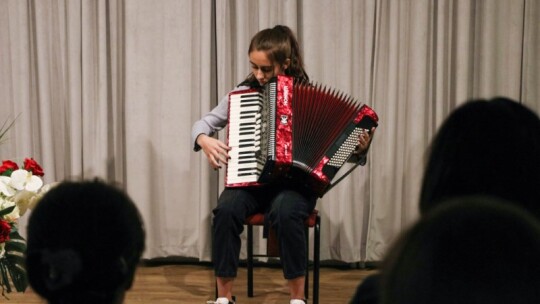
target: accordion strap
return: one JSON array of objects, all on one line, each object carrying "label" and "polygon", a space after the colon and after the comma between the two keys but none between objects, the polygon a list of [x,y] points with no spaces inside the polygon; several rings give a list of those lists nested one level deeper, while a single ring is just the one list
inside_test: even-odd
[{"label": "accordion strap", "polygon": [[355,166],[352,167],[345,173],[341,176],[334,182],[329,185],[325,191],[323,195],[327,192],[329,191],[346,177],[355,169],[360,165],[364,163],[365,159],[361,158],[353,165]]}]

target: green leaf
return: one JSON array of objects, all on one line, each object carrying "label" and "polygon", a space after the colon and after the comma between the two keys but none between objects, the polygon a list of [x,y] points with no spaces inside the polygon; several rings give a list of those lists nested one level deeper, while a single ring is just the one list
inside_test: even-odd
[{"label": "green leaf", "polygon": [[17,119],[20,115],[20,114],[8,124],[8,119],[6,119],[0,128],[0,144],[4,142],[6,140],[4,137],[7,132],[8,131],[9,131],[14,124]]},{"label": "green leaf", "polygon": [[7,275],[8,271],[7,272],[8,262],[6,258],[7,257],[4,257],[0,258],[0,287],[1,285],[3,292],[5,288],[8,293],[11,292],[11,288],[9,279]]},{"label": "green leaf", "polygon": [[10,213],[15,209],[15,205],[10,207],[9,207],[2,210],[0,210],[0,217],[4,216]]},{"label": "green leaf", "polygon": [[27,273],[25,267],[25,261],[24,256],[26,249],[26,240],[16,231],[12,231],[10,234],[10,241],[6,242],[5,247],[6,253],[4,257],[0,259],[0,272],[3,282],[1,283],[6,288],[7,292],[11,292],[11,287],[9,282],[6,278],[9,276],[17,292],[24,292],[28,286]]},{"label": "green leaf", "polygon": [[9,169],[5,171],[1,174],[0,175],[2,176],[6,176],[10,177],[13,172],[13,170],[11,169]]}]

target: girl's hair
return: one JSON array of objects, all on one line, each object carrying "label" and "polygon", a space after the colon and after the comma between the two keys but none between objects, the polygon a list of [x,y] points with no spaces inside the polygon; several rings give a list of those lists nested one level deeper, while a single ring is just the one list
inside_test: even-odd
[{"label": "girl's hair", "polygon": [[[287,59],[290,59],[290,63],[285,71],[285,75],[292,76],[303,81],[309,81],[309,78],[304,69],[304,65],[299,45],[297,40],[293,32],[289,27],[282,25],[277,25],[277,26],[259,31],[252,39],[248,51],[248,55],[253,51],[264,51],[267,55],[269,60],[280,65],[284,64]],[[250,73],[243,83],[250,83],[257,82],[253,73]]]}]

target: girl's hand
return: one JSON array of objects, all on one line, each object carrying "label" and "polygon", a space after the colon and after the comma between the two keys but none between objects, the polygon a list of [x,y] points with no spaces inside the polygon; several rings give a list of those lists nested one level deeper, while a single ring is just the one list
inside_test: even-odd
[{"label": "girl's hand", "polygon": [[359,135],[359,139],[358,146],[356,152],[358,154],[362,154],[366,151],[369,146],[374,134],[376,128],[372,128],[369,132],[367,130],[363,132]]},{"label": "girl's hand", "polygon": [[221,168],[221,163],[226,165],[229,158],[228,152],[231,148],[221,141],[209,136],[204,134],[200,134],[196,140],[197,144],[201,147],[207,158],[212,168],[216,170]]}]

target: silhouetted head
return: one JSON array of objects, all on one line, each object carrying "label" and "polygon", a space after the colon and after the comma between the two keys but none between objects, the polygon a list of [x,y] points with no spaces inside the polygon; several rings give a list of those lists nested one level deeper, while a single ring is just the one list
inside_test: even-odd
[{"label": "silhouetted head", "polygon": [[464,104],[453,111],[439,129],[431,145],[420,196],[420,212],[424,213],[445,199],[457,196],[476,194],[492,195],[513,201],[523,206],[540,218],[540,119],[533,111],[512,100],[504,98],[497,98],[490,100],[474,100]]},{"label": "silhouetted head", "polygon": [[389,251],[382,272],[382,288],[380,292],[384,304],[428,304],[473,303],[478,304],[509,303],[540,303],[540,227],[539,221],[527,211],[511,202],[492,197],[461,197],[443,202],[423,215],[417,223],[405,232]]},{"label": "silhouetted head", "polygon": [[130,288],[133,281],[135,270],[145,246],[145,236],[142,218],[133,202],[126,193],[111,185],[98,181],[87,181],[83,182],[63,182],[46,193],[31,214],[28,225],[27,259],[27,267],[29,282],[33,289],[51,303],[120,303],[126,290]]}]

